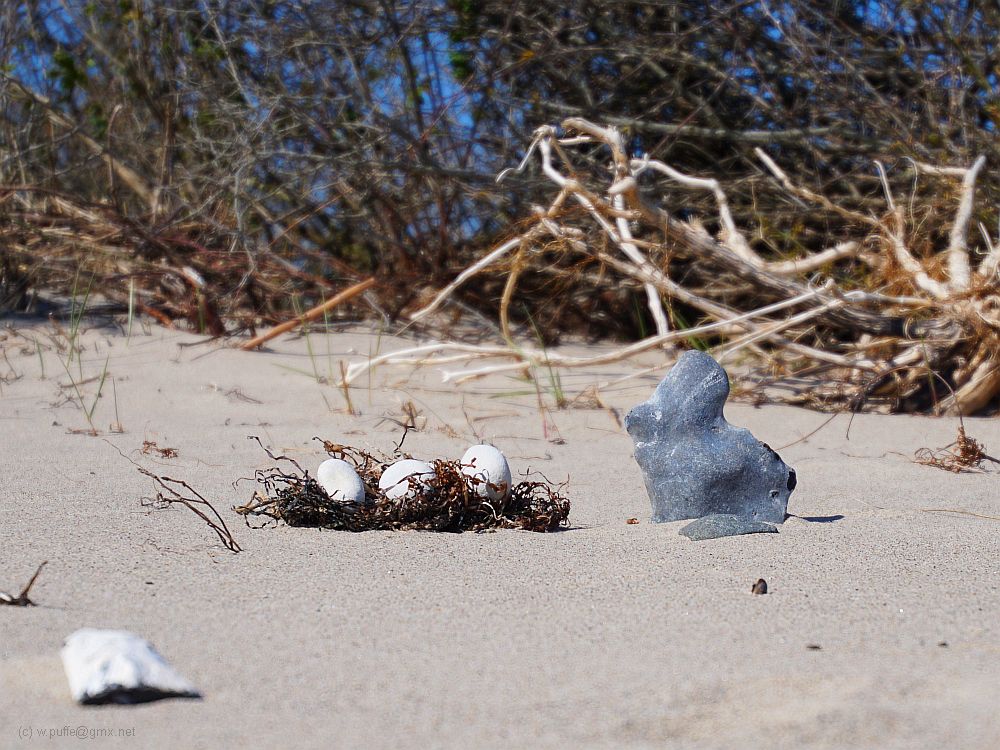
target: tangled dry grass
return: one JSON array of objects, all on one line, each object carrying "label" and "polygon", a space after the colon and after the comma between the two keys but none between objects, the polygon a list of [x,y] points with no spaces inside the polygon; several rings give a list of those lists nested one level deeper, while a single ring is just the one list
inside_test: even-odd
[{"label": "tangled dry grass", "polygon": [[[134,219],[113,203],[91,203],[58,191],[33,186],[3,185],[0,194],[0,309],[31,306],[25,297],[40,290],[55,297],[96,297],[120,310],[149,316],[168,328],[182,323],[194,330],[216,336],[243,331],[254,331],[257,325],[285,320],[290,314],[289,301],[298,298],[318,299],[335,294],[340,288],[327,275],[354,276],[354,271],[340,266],[336,260],[305,249],[324,272],[308,272],[288,259],[289,252],[279,253],[264,245],[251,253],[233,252],[233,235],[223,222],[152,220]],[[302,249],[294,249],[294,256],[301,259]]]},{"label": "tangled dry grass", "polygon": [[939,450],[933,450],[925,447],[918,450],[913,458],[915,462],[924,465],[942,469],[954,473],[982,471],[985,462],[1000,463],[997,459],[986,454],[983,444],[966,434],[964,424],[960,424],[955,442]]},{"label": "tangled dry grass", "polygon": [[255,478],[262,489],[255,492],[250,502],[233,510],[246,518],[261,517],[299,527],[315,527],[356,532],[374,530],[425,530],[443,532],[479,531],[502,528],[551,533],[567,525],[571,502],[560,493],[562,489],[547,482],[522,481],[500,500],[489,500],[477,494],[483,479],[463,474],[460,462],[444,460],[432,461],[433,475],[412,485],[406,497],[390,499],[378,489],[378,479],[391,462],[405,456],[384,460],[354,447],[321,441],[329,456],[352,463],[364,483],[369,502],[358,504],[331,499],[312,476],[293,459],[266,451],[277,466],[255,472]]}]

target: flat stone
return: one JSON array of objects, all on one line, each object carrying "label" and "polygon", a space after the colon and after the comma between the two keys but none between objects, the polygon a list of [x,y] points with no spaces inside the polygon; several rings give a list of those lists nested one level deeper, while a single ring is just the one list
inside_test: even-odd
[{"label": "flat stone", "polygon": [[731,514],[711,514],[691,522],[679,530],[679,534],[685,536],[694,541],[699,541],[730,536],[758,533],[777,533],[779,529],[774,525],[766,522],[754,521]]},{"label": "flat stone", "polygon": [[728,514],[751,520],[782,524],[785,518],[788,499],[797,482],[795,474],[770,447],[758,440],[748,430],[729,425],[722,413],[730,389],[727,373],[710,355],[699,351],[686,351],[647,401],[635,407],[626,417],[625,426],[635,445],[634,456],[642,471],[652,507],[653,522],[665,522],[721,514]]}]

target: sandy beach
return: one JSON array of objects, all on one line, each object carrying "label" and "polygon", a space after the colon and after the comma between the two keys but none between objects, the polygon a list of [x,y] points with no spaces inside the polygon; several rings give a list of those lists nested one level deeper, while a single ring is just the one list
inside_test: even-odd
[{"label": "sandy beach", "polygon": [[[17,591],[43,560],[49,561],[31,594],[38,607],[0,607],[0,747],[79,747],[78,726],[96,747],[361,747],[1000,748],[1000,536],[997,473],[955,474],[913,463],[916,449],[944,447],[955,438],[957,420],[873,415],[841,416],[803,442],[828,416],[792,407],[729,404],[726,416],[778,449],[799,476],[781,532],[694,543],[676,533],[684,522],[655,525],[630,440],[616,419],[651,393],[659,374],[600,389],[603,407],[581,396],[572,408],[540,413],[535,388],[523,380],[500,375],[458,387],[442,383],[439,371],[382,367],[350,389],[355,415],[346,414],[344,392],[321,380],[339,375],[339,365],[414,343],[368,331],[277,338],[262,352],[243,352],[166,329],[89,328],[81,337],[82,360],[66,369],[48,337],[49,324],[18,322],[2,343],[7,357],[0,364],[0,466],[0,591]],[[250,435],[314,468],[324,456],[314,435],[388,453],[398,440],[406,402],[420,415],[403,448],[420,458],[459,457],[471,442],[490,440],[507,454],[516,475],[532,470],[568,484],[571,529],[557,533],[335,532],[282,527],[252,530],[230,508],[249,499],[253,484],[233,482],[270,463]],[[128,629],[144,636],[205,694],[201,701],[171,700],[133,707],[81,707],[72,703],[58,653],[63,638],[84,626]],[[142,503],[155,489],[118,451],[151,470],[186,480],[222,511],[244,551],[231,553],[186,509],[154,510]],[[567,397],[658,361],[652,353],[632,362],[561,375]],[[1000,453],[1000,421],[967,418],[967,431],[995,455]],[[100,385],[92,420],[102,435],[88,436],[85,411],[73,402],[70,376],[80,384],[86,406]],[[178,450],[173,459],[140,454],[144,440]],[[769,583],[766,597],[749,594],[758,577]]]}]

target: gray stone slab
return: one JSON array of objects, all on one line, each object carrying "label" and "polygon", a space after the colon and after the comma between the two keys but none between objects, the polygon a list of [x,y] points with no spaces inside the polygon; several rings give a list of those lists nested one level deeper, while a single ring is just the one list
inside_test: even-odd
[{"label": "gray stone slab", "polygon": [[729,514],[712,514],[693,521],[679,530],[679,534],[687,537],[694,541],[699,541],[730,536],[758,533],[777,533],[777,527],[770,523],[755,521]]}]

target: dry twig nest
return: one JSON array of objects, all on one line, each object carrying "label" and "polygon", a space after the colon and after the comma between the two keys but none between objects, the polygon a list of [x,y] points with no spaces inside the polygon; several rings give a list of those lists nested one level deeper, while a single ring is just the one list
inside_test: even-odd
[{"label": "dry twig nest", "polygon": [[312,476],[295,460],[264,448],[270,458],[280,465],[256,471],[254,478],[260,486],[249,503],[233,509],[248,521],[251,516],[262,516],[275,522],[282,521],[291,526],[305,526],[350,531],[417,529],[445,532],[478,531],[507,528],[539,532],[551,532],[567,526],[571,502],[561,493],[565,485],[554,485],[547,481],[524,481],[514,485],[509,493],[499,493],[500,499],[482,498],[476,489],[484,480],[462,472],[462,463],[450,460],[430,461],[433,474],[413,483],[406,496],[393,499],[378,489],[379,477],[394,460],[382,460],[359,448],[321,441],[329,456],[352,463],[365,486],[367,503],[358,503],[332,499]]}]

